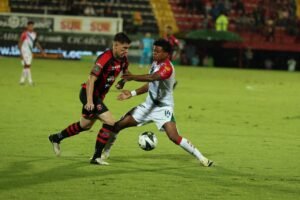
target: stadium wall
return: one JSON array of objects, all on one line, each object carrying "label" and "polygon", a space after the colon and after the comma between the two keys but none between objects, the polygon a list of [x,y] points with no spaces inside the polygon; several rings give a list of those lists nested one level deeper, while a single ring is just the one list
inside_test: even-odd
[{"label": "stadium wall", "polygon": [[68,58],[79,59],[81,54],[86,54],[90,55],[103,50],[111,45],[112,39],[114,34],[123,30],[123,20],[120,18],[104,18],[82,17],[73,17],[67,16],[27,14],[4,13],[0,13],[0,55],[9,56],[19,56],[19,51],[17,45],[20,35],[26,26],[28,21],[35,21],[35,29],[38,33],[38,40],[46,50],[47,53],[51,53],[62,54],[62,57]]}]

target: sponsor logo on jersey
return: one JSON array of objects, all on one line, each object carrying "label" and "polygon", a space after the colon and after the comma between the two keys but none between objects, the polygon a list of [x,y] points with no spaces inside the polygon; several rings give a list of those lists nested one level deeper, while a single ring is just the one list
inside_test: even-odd
[{"label": "sponsor logo on jersey", "polygon": [[[99,65],[97,64],[94,66],[94,68],[93,68],[93,72],[96,72],[96,73],[100,71],[100,68],[99,67],[101,66],[100,64]],[[100,66],[99,66],[100,65]]]},{"label": "sponsor logo on jersey", "polygon": [[112,70],[118,70],[122,67],[119,65],[115,65],[117,66],[112,66]]},{"label": "sponsor logo on jersey", "polygon": [[171,67],[169,66],[165,66],[165,70],[167,71],[171,71]]},{"label": "sponsor logo on jersey", "polygon": [[108,80],[106,81],[111,82],[115,80],[115,77],[113,76],[111,76],[106,79]]}]

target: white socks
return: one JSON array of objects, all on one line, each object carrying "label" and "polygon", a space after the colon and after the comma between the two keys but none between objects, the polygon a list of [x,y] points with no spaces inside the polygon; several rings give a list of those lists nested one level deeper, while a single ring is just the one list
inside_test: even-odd
[{"label": "white socks", "polygon": [[23,84],[24,83],[27,76],[26,69],[24,68],[21,75],[20,84]]},{"label": "white socks", "polygon": [[183,137],[179,145],[185,150],[196,157],[199,160],[203,160],[205,158],[198,149],[191,144],[191,142],[184,138]]},{"label": "white socks", "polygon": [[27,77],[28,79],[29,84],[31,84],[33,83],[32,79],[31,72],[30,68],[24,68],[22,72],[20,80],[20,84],[24,84],[26,80]]}]

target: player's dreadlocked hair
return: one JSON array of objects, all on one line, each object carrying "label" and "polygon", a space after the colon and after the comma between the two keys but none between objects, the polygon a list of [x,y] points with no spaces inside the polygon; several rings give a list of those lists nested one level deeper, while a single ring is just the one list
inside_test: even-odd
[{"label": "player's dreadlocked hair", "polygon": [[122,32],[120,32],[116,34],[114,38],[114,42],[119,42],[123,44],[125,43],[130,44],[131,42],[131,41],[128,36],[124,33]]},{"label": "player's dreadlocked hair", "polygon": [[167,40],[163,39],[159,39],[155,41],[154,44],[155,46],[159,46],[162,47],[162,48],[165,52],[170,53],[172,52],[172,48],[171,45]]}]

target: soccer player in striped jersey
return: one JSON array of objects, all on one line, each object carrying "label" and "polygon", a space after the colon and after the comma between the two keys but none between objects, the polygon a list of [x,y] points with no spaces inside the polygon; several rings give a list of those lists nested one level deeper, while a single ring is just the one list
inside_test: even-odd
[{"label": "soccer player in striped jersey", "polygon": [[[173,35],[173,31],[172,26],[168,25],[167,27],[166,25],[166,33],[164,37],[164,39],[168,41],[169,42],[171,46],[171,50],[169,54],[169,58],[171,62],[174,58],[174,60],[178,57],[179,53],[179,40]],[[173,89],[174,88],[175,89],[178,83],[179,82],[175,80],[174,85]]]},{"label": "soccer player in striped jersey", "polygon": [[32,86],[33,84],[31,73],[31,69],[30,69],[32,61],[32,50],[35,44],[37,46],[43,55],[45,55],[44,51],[38,41],[36,41],[37,37],[37,33],[34,30],[34,22],[30,20],[27,24],[26,31],[22,32],[18,45],[20,51],[20,55],[22,60],[23,69],[20,80],[20,85],[24,85],[27,78],[29,83]]},{"label": "soccer player in striped jersey", "polygon": [[164,39],[168,41],[169,42],[171,46],[170,56],[169,58],[171,62],[172,60],[177,58],[179,54],[179,40],[173,35],[173,31],[172,26],[168,25],[166,28],[166,33],[164,37]]},{"label": "soccer player in striped jersey", "polygon": [[[153,55],[154,62],[152,64],[149,74],[141,75],[124,74],[122,78],[129,81],[147,82],[141,87],[132,91],[124,90],[118,97],[119,100],[125,100],[140,94],[148,93],[148,95],[145,102],[130,110],[122,119],[115,123],[113,131],[116,133],[125,128],[142,125],[146,124],[150,122],[154,122],[159,130],[165,131],[169,139],[197,158],[202,165],[208,167],[212,166],[213,162],[205,157],[192,143],[185,138],[179,135],[174,116],[174,109],[173,88],[175,80],[175,70],[168,56],[171,51],[171,45],[165,39],[161,39],[154,42]],[[108,153],[112,145],[112,143],[116,137],[112,137],[105,148],[104,153]]]},{"label": "soccer player in striped jersey", "polygon": [[[127,56],[131,41],[125,33],[117,33],[114,38],[112,49],[107,50],[98,57],[90,73],[88,80],[82,86],[80,93],[80,99],[83,105],[82,110],[82,115],[81,120],[70,125],[59,133],[50,135],[49,139],[53,146],[54,151],[56,155],[60,155],[60,142],[64,139],[78,134],[91,128],[96,121],[98,119],[104,123],[98,134],[96,139],[95,152],[90,162],[93,164],[108,165],[105,161],[101,160],[101,151],[109,138],[115,121],[113,118],[112,114],[104,103],[105,96],[115,81],[116,77],[121,73],[130,73],[128,70],[128,63]],[[125,82],[116,84],[117,89],[122,89]]]}]

